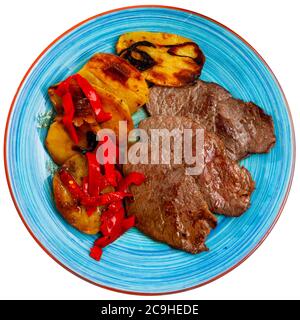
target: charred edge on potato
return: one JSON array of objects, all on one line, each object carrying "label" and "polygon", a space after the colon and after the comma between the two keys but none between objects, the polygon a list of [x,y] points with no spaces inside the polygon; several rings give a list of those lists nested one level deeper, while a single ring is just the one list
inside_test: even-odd
[{"label": "charred edge on potato", "polygon": [[[137,48],[139,46],[143,46],[152,47],[156,48],[156,46],[150,42],[148,41],[140,41],[133,44],[129,47],[123,50],[119,53],[119,56],[123,58],[129,62],[140,71],[144,71],[151,68],[152,67],[156,64],[155,60],[147,53]],[[142,59],[137,59],[133,57],[132,53],[136,53]]]},{"label": "charred edge on potato", "polygon": [[171,48],[167,51],[170,55],[173,55],[181,57],[189,57],[189,56],[177,54],[177,52],[179,49],[184,47],[188,45],[193,46],[194,49],[196,53],[196,57],[195,58],[191,58],[199,65],[204,65],[205,61],[205,57],[203,53],[197,44],[193,42],[185,42],[185,43],[173,45],[166,45],[165,47]]},{"label": "charred edge on potato", "polygon": [[121,64],[113,63],[112,64],[105,68],[103,68],[103,72],[113,80],[117,81],[125,85],[130,76],[130,71],[122,65]]}]

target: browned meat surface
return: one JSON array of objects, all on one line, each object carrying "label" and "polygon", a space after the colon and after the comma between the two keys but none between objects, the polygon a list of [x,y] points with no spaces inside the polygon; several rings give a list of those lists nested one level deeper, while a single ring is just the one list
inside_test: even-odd
[{"label": "browned meat surface", "polygon": [[179,88],[171,88],[155,86],[150,89],[150,97],[146,107],[151,115],[168,115],[185,116],[198,122],[206,129],[217,134],[224,142],[229,157],[234,160],[239,160],[253,153],[263,153],[268,152],[275,143],[274,126],[271,116],[265,114],[263,110],[252,102],[244,102],[241,100],[233,98],[230,93],[220,86],[214,83],[210,83],[199,80],[192,85]]},{"label": "browned meat surface", "polygon": [[[131,190],[134,196],[135,201],[128,204],[128,214],[135,214],[137,219],[137,226],[141,231],[157,240],[167,243],[171,246],[195,253],[206,249],[204,242],[211,228],[215,226],[216,221],[210,211],[230,216],[239,216],[249,208],[251,194],[254,189],[254,183],[248,171],[237,163],[228,157],[222,140],[212,133],[204,130],[204,170],[199,176],[190,176],[185,174],[186,164],[136,164],[126,164],[123,168],[125,175],[133,171],[143,172],[147,178],[146,182],[138,187],[133,186]],[[195,133],[197,129],[203,129],[202,126],[188,118],[173,116],[155,116],[142,121],[139,127],[150,132],[150,129],[191,129]],[[193,143],[193,152],[197,152],[194,145],[194,138]]]},{"label": "browned meat surface", "polygon": [[159,241],[164,242],[175,248],[184,250],[188,252],[195,253],[207,250],[205,243],[206,238],[212,228],[216,226],[217,221],[213,214],[210,212],[206,203],[203,199],[201,192],[197,184],[193,178],[184,174],[184,170],[180,169],[171,171],[165,166],[153,166],[138,164],[140,165],[126,165],[124,168],[125,174],[134,171],[143,172],[147,177],[147,181],[141,186],[132,186],[131,190],[134,195],[134,202],[128,204],[128,210],[130,214],[134,214],[137,219],[137,227],[144,233]]},{"label": "browned meat surface", "polygon": [[[239,216],[250,207],[250,196],[254,188],[254,183],[248,170],[229,158],[226,152],[223,141],[216,135],[208,131],[204,130],[204,169],[201,175],[193,176],[197,182],[205,200],[208,204],[210,210],[216,213],[223,214],[229,216]],[[167,129],[170,131],[177,128],[181,130],[186,129],[192,129],[194,133],[198,129],[204,129],[201,125],[188,118],[173,116],[154,116],[148,118],[140,123],[139,127],[150,132],[150,129]],[[183,163],[182,165],[172,164],[171,167],[176,168],[181,166],[188,167]],[[195,139],[193,139],[193,154],[196,154],[195,145]]]}]

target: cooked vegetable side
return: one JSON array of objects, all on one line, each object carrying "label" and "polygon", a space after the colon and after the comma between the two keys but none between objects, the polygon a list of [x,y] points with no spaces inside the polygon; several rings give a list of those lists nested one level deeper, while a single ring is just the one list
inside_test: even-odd
[{"label": "cooked vegetable side", "polygon": [[116,51],[120,56],[128,61],[139,70],[141,71],[146,80],[154,84],[163,86],[178,87],[191,83],[197,79],[200,74],[205,61],[204,55],[197,44],[189,39],[172,34],[162,33],[157,33],[138,31],[140,32],[133,32],[122,35],[119,39],[116,46]]},{"label": "cooked vegetable side", "polygon": [[141,107],[148,101],[148,96],[149,92],[147,84],[144,78],[138,70],[130,65],[127,61],[117,56],[110,54],[100,53],[94,55],[79,72],[86,79],[94,86],[99,87],[118,97],[123,103],[127,105],[131,114],[138,110]]},{"label": "cooked vegetable side", "polygon": [[[61,180],[59,173],[56,173],[53,179],[53,186],[54,198],[56,206],[59,211],[66,220],[73,226],[79,230],[85,233],[90,234],[96,234],[99,232],[100,224],[100,216],[103,209],[104,211],[104,207],[98,206],[93,214],[88,216],[86,207],[80,204],[78,200],[73,197],[66,186],[65,186]],[[83,185],[83,180],[88,174],[88,169],[86,157],[82,155],[78,154],[73,156],[68,160],[65,163],[62,168],[70,173],[80,187]]]},{"label": "cooked vegetable side", "polygon": [[[58,84],[50,87],[48,91],[50,99],[57,113],[54,121],[49,128],[45,143],[47,149],[52,158],[57,164],[62,166],[53,178],[53,186],[54,200],[57,208],[67,222],[80,231],[87,234],[97,234],[101,235],[91,250],[90,256],[98,261],[102,254],[102,248],[114,241],[135,224],[135,217],[126,217],[122,199],[132,196],[128,190],[130,183],[141,184],[144,180],[144,176],[136,172],[124,178],[114,163],[106,162],[100,165],[97,158],[97,151],[103,142],[97,141],[96,136],[100,129],[112,129],[118,137],[120,121],[126,122],[128,131],[133,128],[132,113],[148,101],[148,87],[143,77],[138,70],[119,57],[108,54],[97,54],[86,64],[80,72],[69,77]],[[106,141],[110,149],[115,148],[117,153],[118,147],[107,135]]]},{"label": "cooked vegetable side", "polygon": [[[54,162],[60,166],[53,179],[53,191],[56,207],[66,221],[81,232],[91,235],[99,235],[89,253],[94,260],[100,260],[104,248],[116,240],[129,229],[135,225],[148,236],[174,247],[194,254],[208,250],[205,242],[211,230],[217,226],[217,219],[214,214],[237,217],[247,211],[255,184],[249,171],[236,162],[252,153],[268,152],[276,142],[272,117],[268,115],[257,105],[233,98],[227,90],[216,84],[203,82],[199,78],[206,58],[197,44],[188,38],[173,34],[158,32],[135,31],[121,35],[116,44],[116,55],[105,53],[97,53],[90,58],[79,72],[49,87],[48,94],[56,113],[45,140],[45,145]],[[128,139],[128,134],[134,126],[132,115],[143,107],[151,116],[138,125],[148,133],[153,129],[191,129],[194,135],[200,128],[204,133],[204,167],[202,173],[195,176],[185,175],[186,164],[136,164],[128,163],[121,167],[118,157],[119,145],[107,135],[105,141],[97,141],[97,134],[104,129],[112,129],[117,138]],[[116,158],[104,161],[104,154],[97,154],[104,142]],[[127,123],[127,132],[119,133],[120,121]],[[134,144],[137,148],[142,142]],[[193,153],[196,146],[192,143]]]}]

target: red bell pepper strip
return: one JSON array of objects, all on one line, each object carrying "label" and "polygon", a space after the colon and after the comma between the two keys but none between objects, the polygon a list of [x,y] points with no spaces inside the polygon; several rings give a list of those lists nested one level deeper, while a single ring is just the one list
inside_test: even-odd
[{"label": "red bell pepper strip", "polygon": [[[109,136],[104,136],[104,141],[99,143],[99,147],[100,146],[104,143],[106,143],[108,147],[107,148],[104,152],[104,156],[106,157],[110,157],[104,165],[105,176],[109,184],[114,187],[117,187],[119,180],[120,182],[121,174],[116,170],[114,162],[118,163],[118,156],[119,150],[117,145],[113,143]],[[114,153],[111,154],[109,154],[109,151],[113,152],[111,151],[115,149],[115,160],[112,156],[112,154],[114,155]]]},{"label": "red bell pepper strip", "polygon": [[104,112],[99,96],[92,86],[89,83],[86,79],[82,77],[78,74],[69,77],[65,80],[61,82],[55,92],[58,96],[62,97],[62,102],[64,113],[63,122],[72,140],[78,145],[78,137],[74,126],[73,125],[73,119],[75,112],[74,103],[73,105],[72,95],[70,91],[70,82],[74,79],[77,83],[85,95],[88,99],[98,122],[104,122],[110,120],[113,116],[109,113]]},{"label": "red bell pepper strip", "polygon": [[134,217],[133,215],[129,217],[124,219],[122,222],[122,227],[123,231],[126,231],[135,225],[135,215]]},{"label": "red bell pepper strip", "polygon": [[109,214],[103,215],[103,213],[102,212],[101,219],[100,231],[104,236],[108,236],[113,233],[112,232],[112,231],[116,226],[118,222],[118,219],[116,215],[111,213]]},{"label": "red bell pepper strip", "polygon": [[132,194],[120,191],[116,191],[118,192],[112,192],[104,194],[102,194],[98,196],[84,196],[81,200],[80,198],[80,203],[85,206],[101,206],[109,204],[117,201],[122,200],[126,197],[132,197]]},{"label": "red bell pepper strip", "polygon": [[82,189],[85,194],[88,195],[88,176],[87,176],[83,178],[82,183]]},{"label": "red bell pepper strip", "polygon": [[92,196],[96,196],[106,187],[110,184],[105,177],[101,174],[100,165],[97,160],[96,155],[95,153],[87,152],[86,155],[88,163],[88,193]]},{"label": "red bell pepper strip", "polygon": [[101,218],[101,222],[100,231],[101,231],[103,235],[107,236],[113,234],[122,224],[123,218],[124,220],[125,211],[122,205],[121,201],[119,201],[117,205],[113,203],[109,205],[108,210],[102,213]]},{"label": "red bell pepper strip", "polygon": [[132,194],[120,191],[116,192],[112,192],[104,194],[97,196],[90,196],[85,193],[77,183],[70,173],[63,169],[59,172],[60,179],[69,191],[71,193],[72,197],[79,201],[83,205],[89,207],[97,206],[101,206],[113,203],[121,200],[127,197],[132,197]]},{"label": "red bell pepper strip", "polygon": [[111,243],[111,238],[108,236],[103,236],[101,237],[96,240],[95,239],[94,246],[96,246],[102,248],[106,247],[107,245]]},{"label": "red bell pepper strip", "polygon": [[126,197],[130,197],[134,196],[130,193],[122,192],[123,191],[119,191],[115,192],[111,192],[99,195],[100,196],[88,196],[84,195],[81,199],[80,197],[80,202],[82,205],[90,207],[91,206],[102,206],[110,204],[114,202],[122,200]]},{"label": "red bell pepper strip", "polygon": [[111,113],[108,113],[104,111],[101,103],[99,95],[97,93],[87,80],[80,75],[81,74],[77,74],[73,76],[76,80],[79,86],[85,95],[88,99],[92,108],[93,109],[96,116],[97,121],[100,122],[104,122],[110,120],[112,117]]},{"label": "red bell pepper strip", "polygon": [[124,210],[123,206],[122,201],[116,201],[118,202],[114,202],[110,204],[108,208],[110,208],[108,209],[114,212],[116,212],[123,209]]},{"label": "red bell pepper strip", "polygon": [[146,178],[144,174],[137,172],[132,172],[130,173],[120,181],[118,189],[119,191],[128,192],[129,188],[130,185],[133,184],[138,186],[142,184],[145,180]]},{"label": "red bell pepper strip", "polygon": [[73,119],[75,111],[73,102],[71,94],[68,92],[62,96],[62,102],[64,110],[63,123],[67,130],[71,138],[75,144],[78,144],[79,141],[78,138],[75,128],[73,124]]},{"label": "red bell pepper strip", "polygon": [[[83,179],[82,186],[83,192],[87,195],[89,195],[88,190],[88,177],[84,177]],[[93,206],[95,207],[86,207],[86,210],[87,214],[89,217],[96,211],[97,207]]]},{"label": "red bell pepper strip", "polygon": [[99,261],[102,255],[102,249],[98,246],[93,246],[90,250],[90,256],[97,261]]},{"label": "red bell pepper strip", "polygon": [[58,87],[54,90],[55,94],[56,94],[61,97],[66,94],[66,93],[70,91],[69,90],[70,82],[72,78],[72,76],[69,77],[65,80],[60,83]]},{"label": "red bell pepper strip", "polygon": [[104,236],[99,238],[94,242],[94,246],[99,246],[97,247],[103,248],[110,244],[119,238],[122,234],[122,232],[117,232],[113,234],[108,236]]},{"label": "red bell pepper strip", "polygon": [[134,226],[135,222],[135,218],[134,216],[130,216],[130,217],[123,220],[121,225],[118,225],[118,228],[115,228],[115,229],[111,234],[107,235],[105,235],[99,238],[94,242],[94,246],[99,246],[97,247],[103,248],[105,247],[116,240],[117,239],[125,232],[130,228]]},{"label": "red bell pepper strip", "polygon": [[114,164],[106,163],[105,165],[104,163],[105,177],[110,185],[114,187],[117,187],[117,171]]},{"label": "red bell pepper strip", "polygon": [[84,192],[81,188],[77,183],[71,174],[64,169],[61,169],[59,172],[59,176],[63,184],[68,190],[71,194],[74,199],[79,200],[86,196]]}]

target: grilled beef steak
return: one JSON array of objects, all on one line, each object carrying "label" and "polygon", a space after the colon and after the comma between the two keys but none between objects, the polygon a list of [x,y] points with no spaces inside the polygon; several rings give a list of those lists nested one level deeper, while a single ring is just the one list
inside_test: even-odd
[{"label": "grilled beef steak", "polygon": [[[197,182],[205,200],[208,204],[210,210],[216,213],[223,214],[227,216],[239,216],[250,207],[250,196],[254,188],[254,183],[248,170],[241,166],[235,161],[229,158],[222,140],[215,134],[206,130],[198,123],[186,117],[170,116],[154,116],[146,119],[140,123],[139,128],[146,130],[150,134],[150,129],[166,129],[170,131],[174,129],[192,129],[194,133],[198,129],[204,129],[204,169],[201,174],[193,177]],[[187,167],[191,167],[186,165],[183,158],[181,164],[171,164],[170,168]],[[193,139],[193,153],[195,156],[195,139]],[[171,149],[171,153],[175,150]]]},{"label": "grilled beef steak", "polygon": [[[132,164],[127,164],[122,167],[125,175],[133,171],[144,173],[147,179],[143,185],[131,188],[135,201],[128,203],[128,212],[137,216],[137,226],[141,231],[157,240],[165,242],[174,247],[195,253],[206,249],[204,242],[211,228],[215,226],[216,221],[210,211],[230,216],[239,216],[249,207],[251,194],[254,189],[254,183],[248,171],[237,163],[228,157],[222,140],[212,133],[203,129],[201,125],[186,117],[170,116],[155,116],[142,121],[139,126],[150,133],[150,129],[166,129],[170,131],[174,129],[191,129],[194,134],[198,128],[204,130],[204,170],[199,176],[187,176],[185,170],[187,166],[184,162],[180,164]],[[195,153],[195,139],[193,139],[193,153]],[[175,145],[171,143],[171,154]],[[144,142],[136,142],[141,146]],[[151,150],[149,142],[147,147]]]},{"label": "grilled beef steak", "polygon": [[164,242],[175,248],[184,250],[188,252],[195,253],[207,250],[205,243],[206,238],[212,228],[216,227],[217,221],[213,214],[210,212],[206,203],[203,199],[201,192],[197,184],[193,178],[184,174],[184,170],[180,169],[170,170],[167,166],[153,165],[154,166],[141,164],[135,165],[128,164],[124,166],[124,174],[134,171],[142,172],[148,177],[142,186],[132,186],[131,191],[134,195],[134,202],[128,203],[127,207],[129,214],[135,214],[137,222],[137,227],[144,233],[159,241]]},{"label": "grilled beef steak", "polygon": [[234,160],[239,160],[253,153],[263,153],[268,152],[275,142],[274,127],[271,116],[265,114],[263,110],[252,102],[244,102],[241,100],[233,98],[230,93],[220,86],[214,83],[210,83],[198,80],[195,84],[179,88],[171,88],[155,86],[150,89],[150,97],[146,107],[151,115],[167,115],[186,116],[200,123],[205,129],[215,133],[223,140],[229,157]]}]

